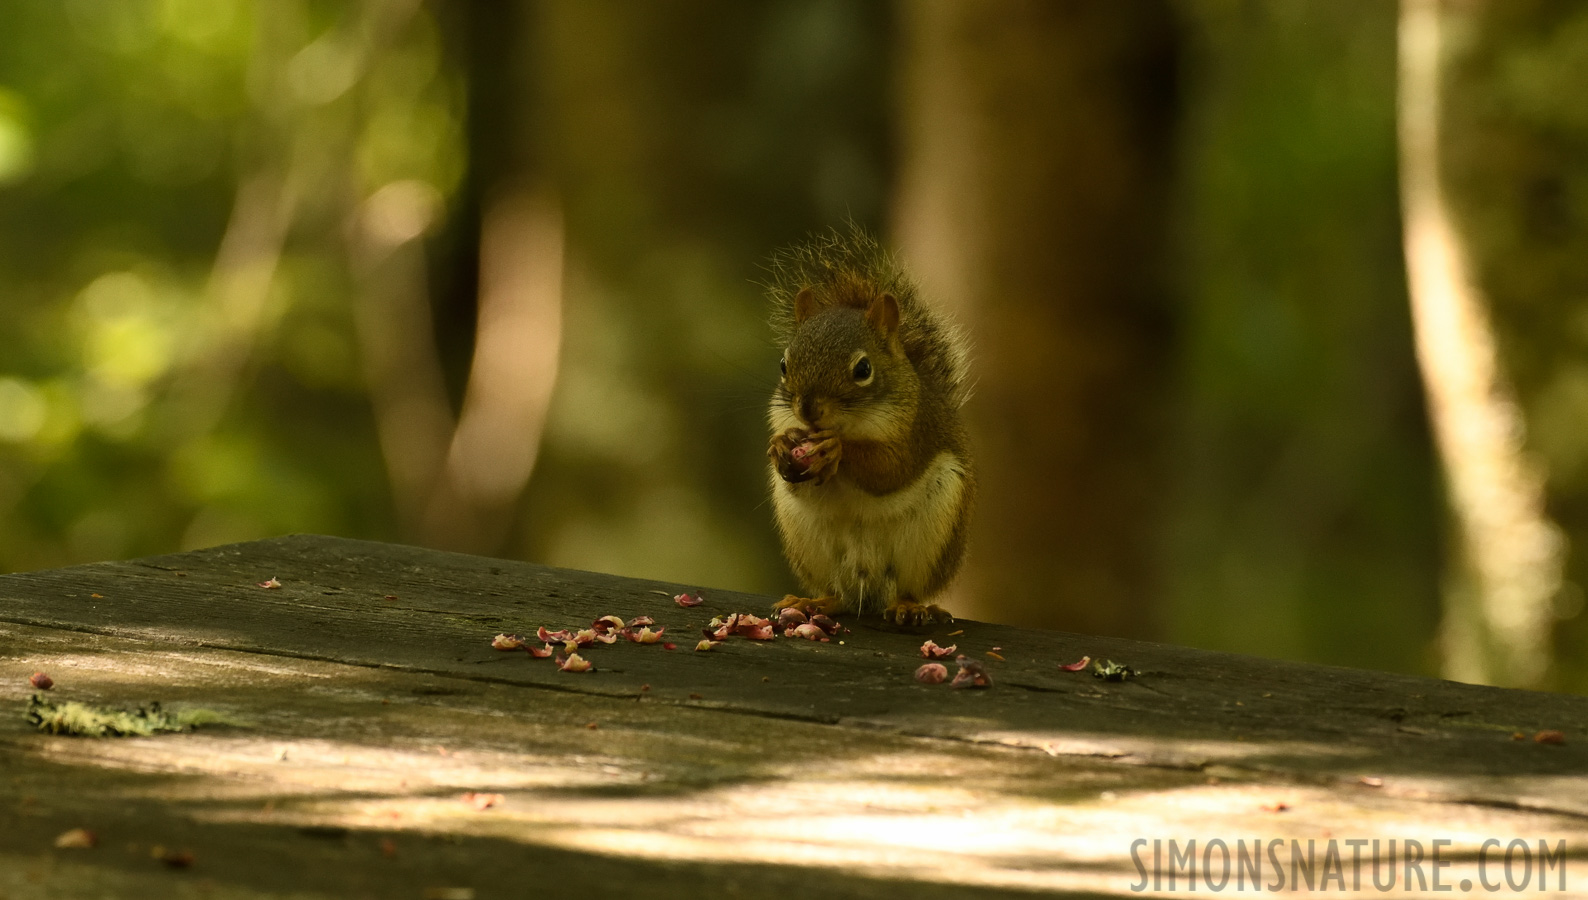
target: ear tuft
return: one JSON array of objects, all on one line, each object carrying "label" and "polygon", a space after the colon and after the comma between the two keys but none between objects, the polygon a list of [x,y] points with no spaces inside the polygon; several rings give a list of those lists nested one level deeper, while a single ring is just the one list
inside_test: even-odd
[{"label": "ear tuft", "polygon": [[869,324],[875,329],[886,339],[891,339],[897,330],[900,318],[898,302],[892,293],[883,293],[871,302],[866,314]]},{"label": "ear tuft", "polygon": [[817,302],[812,288],[806,287],[799,292],[794,301],[794,315],[796,324],[801,324],[817,311]]}]

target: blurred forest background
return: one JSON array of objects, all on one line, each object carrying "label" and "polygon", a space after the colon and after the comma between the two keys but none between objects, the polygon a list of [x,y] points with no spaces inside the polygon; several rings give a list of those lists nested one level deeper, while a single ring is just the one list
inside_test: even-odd
[{"label": "blurred forest background", "polygon": [[667,0],[12,0],[0,7],[0,570],[25,570],[307,531],[405,542],[775,595],[791,589],[765,504],[765,406],[778,365],[759,285],[772,250],[850,220],[883,236],[971,333],[978,386],[970,407],[984,490],[969,564],[947,605],[974,618],[1166,640],[1267,655],[1584,692],[1588,679],[1588,264],[1588,4],[1566,0],[1074,0]]}]

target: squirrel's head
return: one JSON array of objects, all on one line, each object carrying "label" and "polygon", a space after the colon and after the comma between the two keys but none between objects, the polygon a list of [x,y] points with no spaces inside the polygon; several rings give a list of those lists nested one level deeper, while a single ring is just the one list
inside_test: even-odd
[{"label": "squirrel's head", "polygon": [[863,306],[846,303],[822,304],[809,287],[797,294],[794,305],[796,328],[780,363],[781,375],[772,410],[773,424],[779,428],[802,427],[812,431],[836,430],[850,439],[879,440],[897,438],[913,418],[919,384],[898,337],[900,314],[897,299],[890,293],[880,293]]}]

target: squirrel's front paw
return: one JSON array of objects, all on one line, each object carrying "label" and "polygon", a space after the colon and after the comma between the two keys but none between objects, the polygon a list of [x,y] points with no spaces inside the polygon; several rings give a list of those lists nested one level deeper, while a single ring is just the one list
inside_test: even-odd
[{"label": "squirrel's front paw", "polygon": [[796,456],[794,451],[807,441],[807,432],[802,429],[793,428],[773,436],[769,442],[768,456],[780,477],[791,483],[797,483],[807,480],[811,477],[803,453]]},{"label": "squirrel's front paw", "polygon": [[804,472],[818,484],[824,483],[836,473],[841,457],[841,444],[837,432],[828,430],[807,434],[805,441],[793,448],[791,454],[804,468]]},{"label": "squirrel's front paw", "polygon": [[953,616],[942,608],[933,604],[922,604],[910,598],[901,598],[884,610],[881,617],[892,624],[914,626],[935,623],[953,623]]}]

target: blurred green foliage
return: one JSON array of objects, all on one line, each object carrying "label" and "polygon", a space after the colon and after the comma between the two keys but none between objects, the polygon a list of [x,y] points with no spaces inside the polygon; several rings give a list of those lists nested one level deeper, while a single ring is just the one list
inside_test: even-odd
[{"label": "blurred green foliage", "polygon": [[394,536],[350,326],[344,222],[361,193],[399,178],[419,178],[447,196],[462,177],[460,75],[444,67],[437,26],[424,14],[382,23],[382,10],[332,3],[136,0],[114,3],[30,1],[6,5],[0,64],[0,380],[0,568],[21,569],[156,552],[297,530]]},{"label": "blurred green foliage", "polygon": [[1167,592],[1171,633],[1202,646],[1401,670],[1433,669],[1430,641],[1439,612],[1441,499],[1412,341],[1400,241],[1395,102],[1397,6],[1389,3],[1324,1],[1280,4],[1187,3],[1192,89],[1183,140],[1179,283],[1186,302],[1176,450],[1179,487],[1168,534]]}]

